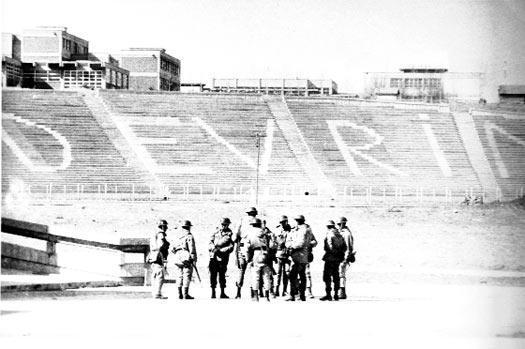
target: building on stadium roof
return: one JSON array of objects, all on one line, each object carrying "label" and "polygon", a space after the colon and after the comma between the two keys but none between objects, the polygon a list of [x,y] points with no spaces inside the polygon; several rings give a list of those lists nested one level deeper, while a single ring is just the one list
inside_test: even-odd
[{"label": "building on stadium roof", "polygon": [[500,85],[498,89],[499,99],[500,97],[500,103],[505,104],[525,104],[525,85]]},{"label": "building on stadium roof", "polygon": [[89,41],[68,33],[66,27],[35,27],[37,28],[24,30],[22,37],[22,62],[29,62],[52,63],[61,63],[62,61],[87,60],[89,49]]},{"label": "building on stadium roof", "polygon": [[21,46],[21,40],[16,35],[9,33],[2,33],[2,87],[7,86],[21,86],[22,80]]},{"label": "building on stadium roof", "polygon": [[293,79],[239,79],[235,78],[229,79],[219,79],[213,78],[210,90],[212,92],[245,93],[258,93],[272,95],[298,95],[302,96],[317,95],[328,95],[337,94],[337,84],[332,80]]},{"label": "building on stadium roof", "polygon": [[411,67],[401,68],[399,72],[365,72],[365,96],[381,99],[393,99],[416,100],[431,102],[438,102],[453,99],[457,99],[477,101],[481,98],[481,93],[484,74],[473,72],[449,72],[447,68],[439,67],[428,67],[421,66],[417,67]]},{"label": "building on stadium roof", "polygon": [[181,65],[180,60],[166,53],[165,49],[161,48],[131,48],[120,52],[120,57],[121,66],[130,72],[129,88],[133,90],[151,90],[180,91],[180,79]]},{"label": "building on stadium roof", "polygon": [[[67,32],[67,27],[36,27],[36,28],[24,30],[21,41],[20,58],[19,57],[20,81],[16,84],[28,88],[57,89],[84,88],[99,89],[127,89],[129,78],[129,72],[121,67],[116,59],[108,55],[97,56],[90,54],[88,41]],[[6,63],[5,86],[14,86],[15,81],[7,78],[9,69],[16,72],[16,67],[12,68]],[[14,39],[12,52],[16,52],[15,48]]]},{"label": "building on stadium roof", "polygon": [[191,82],[180,83],[180,92],[187,93],[199,93],[204,91],[205,87],[205,83]]}]

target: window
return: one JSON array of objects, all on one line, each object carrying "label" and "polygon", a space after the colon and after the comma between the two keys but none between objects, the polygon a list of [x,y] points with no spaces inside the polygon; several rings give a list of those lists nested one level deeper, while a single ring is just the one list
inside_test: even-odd
[{"label": "window", "polygon": [[390,81],[390,87],[393,88],[397,88],[401,87],[402,78],[391,78]]}]

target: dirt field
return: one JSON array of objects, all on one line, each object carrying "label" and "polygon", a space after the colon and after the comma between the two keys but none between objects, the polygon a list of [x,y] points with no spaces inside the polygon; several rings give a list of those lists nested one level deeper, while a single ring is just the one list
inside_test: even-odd
[{"label": "dirt field", "polygon": [[[373,208],[333,206],[317,207],[311,202],[300,206],[278,203],[259,208],[269,223],[270,229],[276,226],[278,217],[282,214],[292,216],[299,213],[304,214],[319,242],[324,238],[326,221],[343,215],[347,217],[354,234],[358,261],[354,265],[354,278],[359,282],[389,281],[400,282],[415,280],[445,283],[499,283],[525,286],[525,225],[525,208],[518,203],[499,205],[493,204],[476,207],[455,206],[411,207],[377,207]],[[155,231],[158,218],[165,218],[170,224],[168,235],[173,234],[178,222],[183,219],[190,219],[194,225],[193,230],[200,259],[198,264],[201,269],[205,269],[207,261],[207,238],[222,216],[231,217],[234,227],[248,205],[244,203],[212,202],[201,203],[183,202],[140,202],[87,201],[69,203],[62,205],[36,204],[23,208],[11,208],[4,206],[3,216],[23,219],[51,225],[51,232],[104,241],[117,241],[121,237],[147,237]],[[320,276],[322,251],[320,246],[313,251],[316,257],[312,267],[314,273]]]},{"label": "dirt field", "polygon": [[[190,286],[196,301],[179,301],[176,297],[176,284],[165,284],[164,294],[170,299],[154,302],[147,287],[127,287],[71,290],[52,292],[6,293],[2,295],[0,336],[6,345],[69,347],[73,341],[76,347],[133,347],[169,346],[174,340],[179,346],[196,347],[264,348],[273,347],[339,347],[343,345],[364,348],[524,348],[525,341],[525,211],[521,204],[489,205],[482,207],[450,206],[446,207],[396,208],[316,207],[310,203],[294,207],[279,203],[261,208],[272,229],[281,214],[304,214],[319,241],[323,238],[325,221],[344,214],[349,220],[356,240],[357,262],[351,267],[347,301],[325,303],[314,299],[290,304],[281,298],[256,304],[248,299],[245,288],[242,300],[210,300],[207,276],[207,237],[222,216],[227,216],[237,223],[247,205],[242,203],[108,202],[88,201],[64,205],[34,205],[24,208],[4,208],[2,215],[51,225],[51,232],[105,241],[115,241],[124,236],[146,237],[155,231],[155,222],[160,218],[166,218],[173,229],[182,218],[193,221],[199,256],[198,265],[204,281]],[[321,281],[321,248],[317,247],[312,267],[314,295],[321,296],[324,286]],[[233,296],[235,270],[232,262],[229,269],[227,293]]]}]

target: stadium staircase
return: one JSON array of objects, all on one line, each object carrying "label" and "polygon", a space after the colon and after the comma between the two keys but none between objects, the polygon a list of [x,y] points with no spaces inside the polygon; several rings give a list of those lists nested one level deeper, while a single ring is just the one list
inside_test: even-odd
[{"label": "stadium staircase", "polygon": [[[186,94],[151,92],[101,91],[100,95],[115,117],[133,132],[135,138],[132,142],[150,154],[155,164],[152,168],[161,181],[170,187],[191,184],[195,191],[201,185],[206,192],[212,186],[221,187],[225,190],[231,190],[234,186],[248,190],[256,186],[257,157],[256,134],[261,136],[259,182],[260,188],[280,187],[285,189],[297,185],[299,179],[304,178],[304,174],[295,157],[290,151],[282,134],[275,126],[274,120],[265,101],[259,96],[245,95]],[[307,188],[310,183],[301,183]]]},{"label": "stadium staircase", "polygon": [[298,161],[304,172],[310,180],[318,188],[318,192],[334,197],[336,193],[335,189],[321,169],[311,151],[288,108],[285,98],[275,97],[267,97],[266,101],[288,145]]},{"label": "stadium staircase", "polygon": [[454,119],[457,126],[459,134],[461,138],[473,168],[477,175],[481,183],[482,187],[487,199],[490,200],[495,199],[499,194],[500,190],[497,182],[489,162],[488,161],[473,119],[471,113],[453,113]]},{"label": "stadium staircase", "polygon": [[115,147],[126,160],[128,165],[134,168],[139,175],[143,178],[144,182],[152,185],[155,191],[161,191],[163,187],[163,183],[148,169],[151,168],[151,159],[148,154],[140,153],[140,148],[134,147],[134,143],[133,133],[126,128],[124,123],[120,122],[109,110],[104,101],[99,95],[98,91],[93,91],[88,90],[81,92],[86,105],[90,110],[93,116]]},{"label": "stadium staircase", "polygon": [[3,135],[2,158],[2,191],[6,191],[11,180],[19,179],[28,184],[39,186],[54,184],[65,185],[70,184],[125,183],[142,183],[142,177],[132,168],[128,167],[125,160],[113,145],[84,102],[81,96],[76,92],[37,90],[2,90],[2,131]]}]

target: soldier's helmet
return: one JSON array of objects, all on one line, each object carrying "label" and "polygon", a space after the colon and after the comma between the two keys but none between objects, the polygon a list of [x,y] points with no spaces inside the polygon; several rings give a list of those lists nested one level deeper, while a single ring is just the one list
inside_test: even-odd
[{"label": "soldier's helmet", "polygon": [[304,215],[296,215],[294,219],[299,222],[299,221],[304,222],[305,220],[305,219]]},{"label": "soldier's helmet", "polygon": [[167,227],[168,225],[167,221],[163,219],[162,219],[158,221],[158,226],[159,228],[163,227]]},{"label": "soldier's helmet", "polygon": [[221,225],[229,225],[231,222],[229,218],[228,217],[224,217],[221,222]]},{"label": "soldier's helmet", "polygon": [[341,217],[340,218],[338,224],[341,225],[342,223],[346,223],[347,222],[347,218],[343,216]]},{"label": "soldier's helmet", "polygon": [[288,221],[288,217],[286,215],[282,215],[279,221],[281,223],[286,222]]},{"label": "soldier's helmet", "polygon": [[188,228],[192,226],[192,225],[191,221],[187,220],[185,220],[181,226],[184,228]]},{"label": "soldier's helmet", "polygon": [[326,225],[328,227],[333,227],[335,226],[335,222],[333,220],[329,220]]},{"label": "soldier's helmet", "polygon": [[255,227],[260,227],[262,226],[262,222],[261,219],[258,218],[254,219],[251,223],[250,221],[250,225],[254,226]]},{"label": "soldier's helmet", "polygon": [[251,207],[247,209],[246,212],[248,214],[253,214],[257,215],[257,213],[258,213],[256,208],[255,207]]}]

